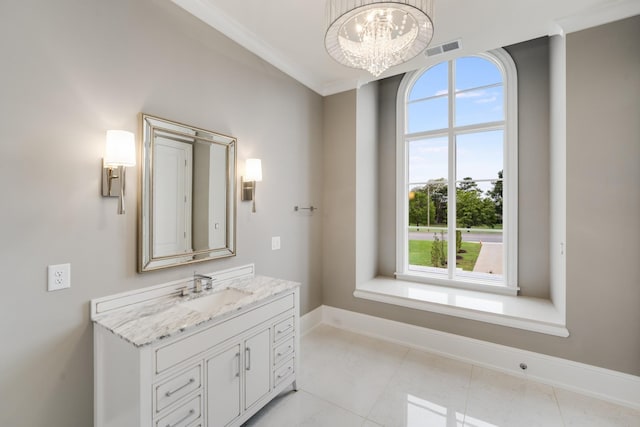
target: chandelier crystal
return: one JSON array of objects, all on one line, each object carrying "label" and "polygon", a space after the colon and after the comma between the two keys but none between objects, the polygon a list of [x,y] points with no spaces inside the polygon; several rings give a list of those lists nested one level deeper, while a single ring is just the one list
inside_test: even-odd
[{"label": "chandelier crystal", "polygon": [[401,0],[387,1],[365,0],[327,0],[327,29],[325,37],[325,46],[329,54],[338,62],[349,67],[368,70],[375,78],[389,68],[412,59],[426,48],[433,36],[432,9],[432,0]]}]

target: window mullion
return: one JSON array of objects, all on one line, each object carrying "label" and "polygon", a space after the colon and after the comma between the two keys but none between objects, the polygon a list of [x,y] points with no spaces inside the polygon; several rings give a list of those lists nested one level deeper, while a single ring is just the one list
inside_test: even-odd
[{"label": "window mullion", "polygon": [[448,94],[449,92],[448,113],[448,188],[447,227],[447,257],[448,261],[447,266],[448,275],[449,279],[453,279],[455,275],[456,261],[455,240],[452,245],[452,239],[455,235],[456,221],[456,158],[455,135],[454,131],[455,121],[455,60],[449,61]]}]

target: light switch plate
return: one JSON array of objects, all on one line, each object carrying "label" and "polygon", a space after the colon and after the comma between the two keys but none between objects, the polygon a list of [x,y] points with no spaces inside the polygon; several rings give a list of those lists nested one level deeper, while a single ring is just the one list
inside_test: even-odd
[{"label": "light switch plate", "polygon": [[48,291],[55,291],[63,289],[70,288],[70,264],[48,265]]},{"label": "light switch plate", "polygon": [[281,246],[281,243],[279,235],[274,237],[272,237],[272,250],[279,250]]}]

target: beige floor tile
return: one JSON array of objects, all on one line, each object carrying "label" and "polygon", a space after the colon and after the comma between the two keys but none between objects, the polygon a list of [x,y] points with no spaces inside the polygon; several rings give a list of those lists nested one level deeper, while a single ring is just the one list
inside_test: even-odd
[{"label": "beige floor tile", "polygon": [[472,365],[415,350],[411,350],[377,402],[367,418],[387,427],[448,426],[462,426],[468,387],[471,377]]},{"label": "beige floor tile", "polygon": [[290,391],[283,393],[271,402],[244,425],[246,427],[254,426],[261,427],[349,427],[360,426],[365,422],[364,418],[358,416],[346,410],[301,390],[297,392]]},{"label": "beige floor tile", "polygon": [[638,411],[586,396],[568,391],[556,389],[556,395],[560,408],[561,413],[566,426],[587,427],[640,427],[640,411]]},{"label": "beige floor tile", "polygon": [[532,426],[555,427],[640,427],[640,412],[517,377],[478,367],[328,326],[320,325],[301,338],[301,364],[298,380],[299,391],[283,393],[247,422],[245,426],[274,427],[314,426],[341,427],[528,427]]},{"label": "beige floor tile", "polygon": [[530,427],[536,426],[545,427],[563,426],[562,420],[552,387],[521,378],[482,368],[474,367],[470,384],[465,414],[465,426],[472,427],[507,426]]},{"label": "beige floor tile", "polygon": [[[314,330],[303,340],[299,385],[302,389],[364,417],[368,414],[408,352],[407,348],[382,341],[354,334],[349,335],[336,329],[330,330],[323,328],[318,331]],[[327,340],[327,334],[336,333],[338,342],[327,346],[314,345],[305,347],[317,335],[322,340]]]}]

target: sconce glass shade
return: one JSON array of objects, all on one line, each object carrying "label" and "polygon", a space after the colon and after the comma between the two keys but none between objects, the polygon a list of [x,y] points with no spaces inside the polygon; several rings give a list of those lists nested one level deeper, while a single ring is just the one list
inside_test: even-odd
[{"label": "sconce glass shade", "polygon": [[252,159],[246,159],[244,181],[254,181],[258,182],[262,181],[262,176],[261,159],[250,158]]},{"label": "sconce glass shade", "polygon": [[104,159],[104,167],[135,166],[136,162],[135,143],[134,133],[121,130],[107,130]]}]

